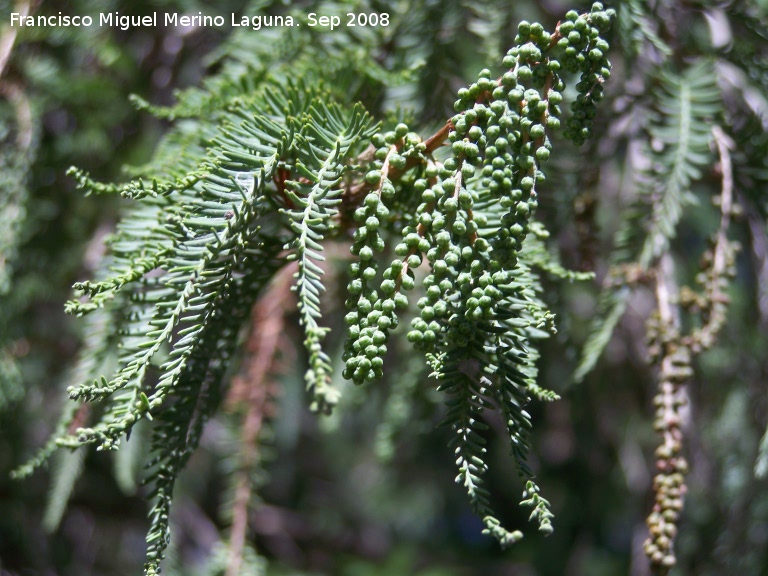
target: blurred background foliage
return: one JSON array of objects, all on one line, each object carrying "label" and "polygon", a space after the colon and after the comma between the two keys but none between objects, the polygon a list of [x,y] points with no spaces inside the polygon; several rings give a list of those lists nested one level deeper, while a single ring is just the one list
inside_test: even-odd
[{"label": "blurred background foliage", "polygon": [[[481,526],[453,481],[454,467],[425,366],[403,345],[393,345],[391,378],[408,381],[411,397],[398,397],[385,386],[368,391],[343,383],[344,397],[334,416],[319,418],[307,411],[303,390],[303,358],[293,310],[287,303],[274,380],[274,419],[269,428],[256,504],[249,519],[251,547],[269,561],[268,575],[332,574],[363,576],[525,576],[649,574],[642,548],[652,496],[654,376],[645,359],[645,321],[654,304],[651,291],[637,288],[600,364],[577,386],[572,376],[588,333],[625,197],[625,167],[633,152],[633,134],[653,86],[633,68],[660,59],[658,39],[670,45],[678,61],[697,55],[716,56],[734,99],[743,98],[749,108],[726,118],[732,127],[752,136],[737,150],[737,184],[744,213],[733,235],[741,242],[728,319],[717,346],[700,357],[695,367],[688,450],[691,473],[674,574],[768,574],[768,482],[752,473],[768,415],[768,241],[765,228],[768,69],[765,1],[659,1],[621,3],[612,59],[615,68],[591,143],[561,155],[541,197],[541,215],[553,230],[565,265],[597,271],[597,281],[548,287],[547,299],[558,312],[559,335],[546,344],[540,362],[542,384],[564,396],[558,403],[531,406],[535,425],[531,463],[556,512],[555,533],[547,539],[532,533],[507,553],[481,534]],[[123,204],[117,197],[85,198],[65,172],[74,164],[100,180],[119,180],[124,166],[147,162],[167,124],[130,105],[129,93],[155,104],[172,104],[175,90],[196,85],[222,68],[222,58],[249,46],[229,36],[269,39],[270,30],[234,32],[232,28],[9,28],[9,13],[25,9],[47,14],[94,14],[94,4],[83,0],[30,3],[0,0],[0,251],[0,575],[117,575],[141,573],[146,523],[138,460],[127,450],[117,466],[109,454],[91,453],[67,463],[84,468],[57,530],[47,531],[58,511],[46,510],[50,479],[47,472],[17,483],[7,475],[46,440],[61,409],[67,372],[84,336],[81,324],[62,312],[73,282],[89,276]],[[450,114],[456,90],[512,46],[517,20],[541,20],[550,30],[568,9],[586,7],[586,3],[551,0],[508,2],[477,0],[338,3],[341,9],[404,13],[397,30],[377,30],[349,49],[369,49],[374,42],[385,70],[411,70],[409,80],[380,93],[356,87],[367,106],[381,115],[413,117],[421,126],[439,127]],[[235,402],[208,425],[202,444],[177,486],[167,574],[215,574],[228,523],[229,483],[242,415]],[[692,276],[706,239],[718,222],[706,201],[688,208],[672,246],[681,274]],[[517,506],[521,488],[500,436],[490,443],[491,488],[508,524],[521,525],[527,519]],[[242,0],[218,2],[111,0],[98,6],[101,12],[257,13]],[[327,349],[341,349],[345,247],[341,246],[332,264],[339,273],[326,298],[333,330]],[[710,166],[696,185],[705,195],[720,185],[718,167]],[[280,3],[259,2],[263,9],[282,11]],[[293,6],[307,13],[317,8],[304,1]]]}]

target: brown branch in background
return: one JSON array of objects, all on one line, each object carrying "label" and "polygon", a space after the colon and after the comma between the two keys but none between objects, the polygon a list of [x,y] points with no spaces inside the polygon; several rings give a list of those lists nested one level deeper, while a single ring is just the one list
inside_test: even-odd
[{"label": "brown branch in background", "polygon": [[244,406],[245,412],[240,438],[240,460],[238,469],[235,473],[235,495],[232,507],[232,525],[230,531],[229,555],[226,576],[236,576],[240,574],[248,524],[248,512],[252,490],[251,481],[253,469],[258,463],[258,439],[265,417],[269,416],[272,395],[269,378],[284,327],[284,316],[292,301],[290,289],[295,266],[287,266],[278,273],[269,288],[256,303],[251,313],[251,331],[246,344],[241,374],[234,378],[227,400],[227,405],[231,410]]},{"label": "brown branch in background", "polygon": [[757,303],[760,316],[760,323],[765,326],[768,326],[768,235],[766,231],[765,223],[756,208],[748,203],[745,198],[740,198],[740,202],[745,209],[745,211],[750,233],[751,244],[757,277]]},{"label": "brown branch in background", "polygon": [[594,191],[597,179],[599,175],[599,169],[595,170],[587,170],[581,183],[581,191],[574,197],[572,206],[575,231],[576,235],[577,269],[581,271],[590,271],[595,270],[599,243],[597,219],[598,198]]},{"label": "brown branch in background", "polygon": [[91,404],[85,403],[79,406],[67,429],[67,434],[74,435],[78,429],[86,426],[90,414]]},{"label": "brown branch in background", "polygon": [[[6,66],[10,59],[11,52],[16,40],[17,33],[19,28],[15,27],[8,27],[6,33],[0,37],[0,78],[4,74]],[[20,0],[14,7],[14,12],[20,14],[22,19],[29,15],[33,9],[29,0]]]},{"label": "brown branch in background", "polygon": [[21,152],[25,152],[32,146],[34,127],[33,122],[31,105],[22,88],[18,83],[6,80],[0,81],[0,95],[5,96],[14,108],[16,122],[17,124],[16,145]]},{"label": "brown branch in background", "polygon": [[[656,409],[654,427],[664,438],[656,451],[657,474],[654,480],[655,503],[647,522],[650,535],[643,548],[651,561],[652,572],[659,576],[666,576],[675,563],[674,540],[678,529],[677,525],[686,490],[685,477],[688,467],[682,452],[684,439],[682,409],[687,399],[686,386],[692,375],[691,356],[711,347],[724,323],[729,300],[725,292],[728,276],[732,274],[735,246],[726,238],[732,216],[735,212],[733,170],[730,152],[733,148],[733,142],[718,125],[712,131],[719,157],[722,180],[719,200],[721,215],[719,227],[713,238],[711,247],[704,254],[698,280],[704,291],[700,295],[685,287],[678,292],[674,282],[674,270],[671,256],[666,252],[660,259],[656,270],[656,291],[658,306],[658,325],[649,325],[650,351],[660,365],[660,383],[654,402]],[[702,326],[681,337],[679,311],[676,299],[691,312],[700,314]]]},{"label": "brown branch in background", "polygon": [[[293,201],[288,193],[287,182],[293,179],[290,171],[281,166],[276,169],[273,179],[274,184],[275,183],[278,195],[285,206],[289,209],[294,209],[295,206]],[[299,178],[299,182],[309,182],[304,178]]]},{"label": "brown branch in background", "polygon": [[677,292],[677,289],[674,278],[674,264],[669,254],[665,253],[660,257],[655,276],[656,282],[656,292],[659,315],[663,327],[669,330],[670,333],[677,336],[680,328],[680,316],[679,311],[673,300]]},{"label": "brown branch in background", "polygon": [[674,269],[672,257],[665,253],[660,259],[656,272],[656,292],[658,308],[657,326],[648,326],[652,338],[650,350],[660,366],[658,390],[653,402],[656,408],[654,428],[662,437],[662,442],[655,451],[657,473],[653,481],[655,497],[653,509],[647,520],[649,536],[644,545],[644,550],[650,561],[653,575],[666,576],[675,564],[674,541],[678,531],[678,521],[686,491],[685,478],[688,467],[683,451],[683,408],[687,401],[687,382],[692,376],[690,348],[680,338],[679,308],[674,301],[678,291],[674,281]]},{"label": "brown branch in background", "polygon": [[717,124],[712,130],[720,161],[720,169],[722,176],[721,194],[719,200],[721,215],[719,228],[715,235],[712,247],[704,255],[702,268],[704,293],[697,303],[701,311],[703,323],[701,327],[690,335],[688,342],[693,352],[697,353],[714,345],[718,333],[725,322],[729,299],[724,290],[727,286],[727,277],[732,274],[736,247],[726,238],[734,208],[734,187],[733,170],[730,152],[734,146],[733,142]]}]

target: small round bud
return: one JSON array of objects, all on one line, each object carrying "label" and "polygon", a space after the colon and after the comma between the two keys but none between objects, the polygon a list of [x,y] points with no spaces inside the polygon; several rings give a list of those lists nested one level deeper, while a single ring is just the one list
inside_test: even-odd
[{"label": "small round bud", "polygon": [[421,332],[417,330],[412,330],[407,333],[407,340],[412,343],[418,343],[422,341],[423,337],[422,332]]},{"label": "small round bud", "polygon": [[446,213],[450,213],[455,212],[458,208],[458,204],[457,200],[451,197],[445,200],[443,207]]},{"label": "small round bud", "polygon": [[525,177],[520,180],[520,184],[521,188],[525,191],[529,191],[533,189],[534,185],[534,179],[528,176]]},{"label": "small round bud", "polygon": [[365,177],[365,181],[367,184],[374,185],[378,184],[381,179],[381,172],[377,170],[372,170],[367,173]]},{"label": "small round bud", "polygon": [[532,138],[542,138],[545,134],[545,127],[540,124],[533,124],[529,130],[529,133]]},{"label": "small round bud", "polygon": [[563,101],[563,97],[561,93],[554,90],[550,90],[548,96],[549,102],[552,104],[558,104]]},{"label": "small round bud", "polygon": [[376,275],[376,269],[372,267],[368,267],[363,271],[362,275],[363,279],[369,282],[375,279]]},{"label": "small round bud", "polygon": [[379,225],[379,219],[374,216],[372,216],[367,218],[365,224],[366,228],[370,231],[374,231],[378,229]]},{"label": "small round bud", "polygon": [[434,301],[440,298],[441,294],[441,290],[439,286],[431,285],[427,290],[427,295],[430,301]]},{"label": "small round bud", "polygon": [[406,166],[406,159],[402,156],[398,154],[393,154],[390,158],[390,165],[394,167],[395,169],[399,170],[403,170]]}]

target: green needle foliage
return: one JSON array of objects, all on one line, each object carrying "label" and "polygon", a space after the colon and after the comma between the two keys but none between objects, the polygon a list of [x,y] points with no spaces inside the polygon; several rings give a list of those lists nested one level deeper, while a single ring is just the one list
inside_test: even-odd
[{"label": "green needle foliage", "polygon": [[[552,28],[528,20],[510,27],[515,11],[496,2],[393,3],[390,13],[377,3],[320,2],[315,14],[376,16],[379,26],[345,26],[328,33],[308,24],[309,9],[255,1],[248,12],[292,18],[299,24],[233,32],[209,59],[213,71],[199,87],[183,90],[167,108],[133,96],[137,108],[171,124],[148,163],[127,169],[128,181],[101,183],[85,169],[70,168],[68,175],[88,196],[118,196],[123,207],[90,280],[77,281],[65,310],[83,324],[84,340],[67,380],[69,400],[50,440],[13,474],[25,478],[53,457],[55,474],[44,524],[54,530],[85,466],[85,448],[115,452],[119,486],[135,491],[134,462],[143,459],[144,494],[150,503],[145,575],[175,570],[171,507],[184,469],[201,445],[206,424],[241,402],[238,454],[225,464],[231,483],[222,499],[232,526],[205,569],[209,574],[264,574],[271,569],[247,537],[253,492],[260,485],[271,431],[298,419],[298,408],[275,410],[273,399],[291,388],[279,375],[286,334],[299,333],[305,403],[332,427],[345,407],[385,398],[374,450],[385,464],[397,460],[397,438],[424,421],[424,403],[449,434],[456,478],[485,533],[506,548],[524,538],[493,492],[493,437],[502,435],[519,476],[518,503],[542,536],[551,534],[557,525],[537,459],[529,458],[545,404],[558,400],[571,382],[585,382],[606,368],[605,350],[620,337],[627,312],[646,301],[644,381],[660,443],[651,459],[653,499],[644,549],[654,574],[666,575],[678,561],[675,549],[687,487],[686,439],[699,364],[727,328],[731,290],[738,281],[738,236],[753,248],[749,274],[768,282],[765,184],[768,180],[766,13],[758,4],[636,0],[566,12]],[[11,86],[8,106],[0,107],[0,141],[16,143],[1,152],[0,213],[12,225],[1,233],[0,295],[11,294],[25,208],[26,182],[38,136],[24,123],[23,102]],[[578,273],[561,264],[556,254],[574,219],[571,203],[590,207],[601,186],[610,187],[621,171],[621,195],[576,215],[579,239],[562,254],[571,264],[601,248],[594,212],[607,219],[606,259]],[[0,315],[0,409],[22,395],[6,309]],[[590,322],[567,308],[574,290],[586,290],[595,275],[603,282]],[[767,432],[748,455],[758,477],[768,470]],[[715,33],[728,22],[733,36],[720,45],[702,39],[702,21]],[[474,74],[464,87],[444,64],[446,54]],[[545,365],[546,346],[564,346],[571,354]],[[483,62],[460,49],[480,35]],[[575,335],[558,334],[554,316],[565,308],[558,323]],[[759,553],[744,560],[759,566]],[[452,113],[439,105],[452,99]]]},{"label": "green needle foliage", "polygon": [[[483,477],[486,470],[484,409],[499,409],[505,423],[513,455],[527,482],[523,502],[543,533],[552,532],[551,513],[526,463],[531,419],[525,407],[533,397],[550,400],[557,396],[536,385],[536,341],[553,329],[553,316],[540,299],[539,271],[550,261],[543,242],[525,242],[529,234],[542,239],[548,234],[535,218],[538,194],[552,146],[548,133],[559,128],[566,74],[581,73],[566,135],[580,145],[587,137],[610,70],[604,38],[614,14],[596,3],[588,14],[569,12],[555,33],[525,21],[502,63],[507,72],[496,80],[484,69],[475,83],[459,91],[455,114],[438,134],[426,140],[402,123],[382,134],[360,104],[346,108],[310,74],[282,84],[269,76],[232,94],[232,84],[212,86],[210,100],[219,103],[214,123],[196,115],[203,147],[180,148],[178,130],[165,141],[175,152],[172,166],[152,165],[150,188],[140,179],[121,186],[102,186],[77,169],[71,173],[88,193],[121,192],[137,204],[118,225],[100,281],[76,283],[77,298],[66,305],[69,314],[107,314],[106,334],[81,354],[88,363],[114,345],[120,350],[114,372],[68,388],[71,400],[100,404],[99,417],[91,426],[72,426],[76,413],[66,415],[60,436],[17,474],[24,477],[40,464],[53,445],[73,449],[94,443],[99,450],[117,450],[139,420],[154,420],[148,482],[152,485],[146,574],[156,574],[169,540],[169,513],[175,481],[199,441],[203,427],[220,403],[239,331],[253,303],[282,265],[295,260],[294,287],[308,360],[306,383],[313,410],[329,413],[340,395],[331,384],[332,363],[322,344],[328,329],[320,325],[324,241],[355,227],[350,275],[344,376],[361,385],[381,378],[388,339],[408,301],[405,292],[415,288],[415,272],[426,258],[429,270],[421,281],[426,290],[408,338],[425,356],[449,407],[444,424],[456,434],[451,442],[462,483],[487,532],[505,546],[520,540],[522,533],[505,529],[493,511]],[[393,233],[401,237],[391,264],[379,275],[380,257]],[[445,141],[451,154],[440,161],[433,155]]]}]

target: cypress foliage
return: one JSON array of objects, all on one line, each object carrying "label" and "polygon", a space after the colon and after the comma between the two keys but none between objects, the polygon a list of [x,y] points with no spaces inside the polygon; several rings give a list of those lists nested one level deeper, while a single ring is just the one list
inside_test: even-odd
[{"label": "cypress foliage", "polygon": [[[539,403],[558,401],[566,386],[549,388],[539,366],[544,341],[557,333],[554,308],[547,303],[556,286],[589,282],[595,274],[568,270],[555,255],[551,214],[541,210],[544,196],[556,193],[580,145],[627,147],[624,196],[594,316],[572,376],[576,383],[589,380],[639,292],[653,295],[645,330],[655,429],[659,434],[645,549],[653,574],[665,575],[678,561],[675,547],[687,489],[686,433],[698,359],[715,346],[726,326],[739,249],[733,231],[745,211],[758,260],[768,206],[758,190],[766,182],[767,105],[753,94],[766,88],[765,12],[736,2],[726,13],[709,3],[623,1],[615,10],[596,1],[588,11],[569,10],[553,28],[522,20],[512,34],[501,24],[512,17],[491,3],[450,1],[388,12],[369,9],[386,25],[348,27],[327,35],[307,25],[306,11],[255,1],[253,11],[289,14],[301,24],[233,34],[216,53],[217,72],[164,108],[133,96],[137,108],[172,124],[149,163],[128,169],[128,181],[103,183],[76,166],[68,174],[87,195],[120,196],[126,203],[92,280],[77,281],[65,312],[82,320],[85,337],[66,389],[70,400],[50,440],[13,475],[25,478],[58,453],[45,526],[56,528],[83,467],[85,448],[129,454],[117,464],[120,485],[133,490],[133,459],[145,455],[143,479],[150,504],[145,575],[158,575],[169,550],[174,487],[227,396],[247,403],[228,505],[233,506],[231,536],[209,561],[210,574],[266,573],[267,563],[246,540],[251,493],[258,483],[272,419],[297,417],[293,414],[271,415],[278,344],[259,337],[261,328],[277,336],[289,318],[291,291],[303,348],[305,394],[311,411],[332,418],[345,390],[339,376],[358,386],[347,393],[366,400],[387,384],[395,354],[415,352],[429,373],[455,462],[456,478],[486,533],[506,548],[524,537],[520,527],[507,525],[489,485],[491,434],[502,430],[520,479],[520,505],[543,536],[557,527],[546,487],[529,459]],[[0,108],[0,139],[16,139],[13,153],[2,152],[0,213],[14,225],[1,234],[0,294],[11,292],[27,172],[36,141],[32,127],[5,128],[24,116],[14,115]],[[408,377],[391,386],[374,449],[386,463],[395,457],[395,436],[406,430],[424,388],[408,355]],[[485,28],[487,67],[454,93],[452,114],[438,114],[447,89],[432,97],[426,88],[455,82],[441,64],[441,41],[455,50]],[[733,42],[687,53],[684,24],[698,18],[697,9],[733,23]],[[691,218],[703,205],[715,225],[697,266],[675,258]],[[21,391],[4,313],[0,318],[0,407],[19,398]],[[623,49],[622,86],[613,93],[609,52],[614,41]],[[768,432],[753,461],[758,477],[768,471]],[[343,284],[343,328],[327,310]],[[317,13],[346,15],[352,4],[328,0]],[[623,114],[622,123],[599,132],[610,113]],[[641,94],[619,92],[634,82],[650,86]],[[443,38],[442,23],[462,20]],[[335,280],[339,259],[347,271],[343,281]],[[442,25],[421,32],[418,26],[437,20]],[[343,344],[329,337],[341,327]],[[598,238],[593,221],[585,237]],[[338,259],[338,246],[351,255]]]}]

